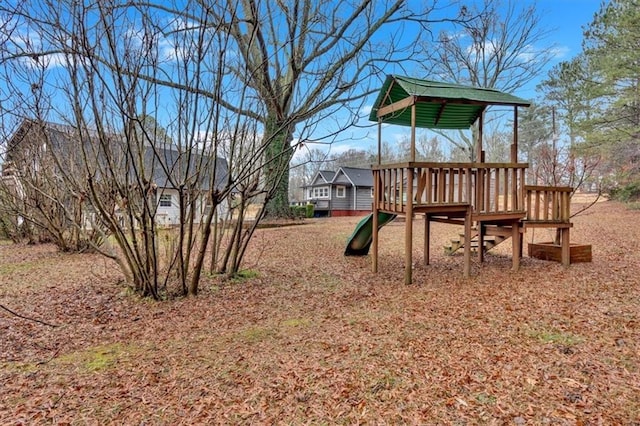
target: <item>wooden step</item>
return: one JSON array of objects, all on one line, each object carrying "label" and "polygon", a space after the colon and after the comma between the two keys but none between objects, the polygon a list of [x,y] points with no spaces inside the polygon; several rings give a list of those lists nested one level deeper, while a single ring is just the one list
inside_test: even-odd
[{"label": "wooden step", "polygon": [[[483,252],[487,252],[495,247],[508,238],[508,236],[502,235],[490,235],[483,238]],[[451,238],[449,245],[444,245],[444,251],[446,255],[453,255],[455,252],[464,247],[464,234],[459,234],[458,238]],[[470,246],[472,253],[477,253],[479,246],[478,236],[477,233],[472,235]]]}]

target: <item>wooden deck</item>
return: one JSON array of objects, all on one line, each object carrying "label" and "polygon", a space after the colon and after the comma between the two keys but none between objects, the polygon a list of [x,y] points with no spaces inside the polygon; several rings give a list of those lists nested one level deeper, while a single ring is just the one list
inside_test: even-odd
[{"label": "wooden deck", "polygon": [[[565,187],[525,186],[526,163],[453,163],[408,162],[373,166],[374,190],[373,210],[375,219],[378,211],[409,217],[419,214],[425,215],[425,264],[429,264],[429,223],[435,221],[465,225],[465,256],[464,275],[469,276],[469,249],[471,238],[471,228],[475,229],[481,244],[485,234],[500,233],[513,238],[513,269],[518,269],[521,252],[521,234],[528,228],[540,227],[557,228],[561,235],[563,262],[568,265],[570,217],[570,196],[573,188]],[[411,283],[412,253],[411,240],[413,221],[407,219],[405,233],[406,237],[405,282]],[[377,224],[374,220],[373,251],[373,270],[377,272]],[[482,250],[478,250],[479,261],[482,261]]]}]

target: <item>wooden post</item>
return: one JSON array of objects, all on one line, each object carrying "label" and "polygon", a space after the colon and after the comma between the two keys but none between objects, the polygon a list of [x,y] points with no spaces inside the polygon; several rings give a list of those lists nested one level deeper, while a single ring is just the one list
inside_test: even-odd
[{"label": "wooden post", "polygon": [[429,265],[430,259],[430,215],[427,213],[425,213],[424,230],[424,266]]},{"label": "wooden post", "polygon": [[405,214],[406,212],[405,221],[405,284],[412,284],[412,236],[413,214],[413,168],[409,167],[407,170],[406,205]]},{"label": "wooden post", "polygon": [[561,252],[561,261],[564,266],[570,266],[570,228],[561,228],[561,241],[562,245]]},{"label": "wooden post", "polygon": [[472,221],[471,212],[471,205],[469,205],[465,214],[464,225],[464,277],[467,278],[470,276],[470,268],[471,246],[471,226]]},{"label": "wooden post", "polygon": [[410,161],[415,163],[416,159],[416,148],[415,150],[416,142],[416,105],[415,100],[411,108],[411,142]]},{"label": "wooden post", "polygon": [[479,120],[478,125],[478,139],[476,142],[476,161],[479,162],[483,162],[482,158],[483,144],[483,127],[484,109],[479,116],[478,119]]},{"label": "wooden post", "polygon": [[517,271],[519,269],[520,259],[520,231],[518,222],[513,222],[512,225],[512,267],[513,271]]},{"label": "wooden post", "polygon": [[381,163],[381,142],[382,124],[382,120],[380,117],[378,120],[378,144],[377,149],[378,147],[377,164],[380,165]]},{"label": "wooden post", "polygon": [[514,118],[513,139],[513,143],[511,147],[511,163],[518,163],[518,107],[514,105]]},{"label": "wooden post", "polygon": [[372,272],[377,273],[378,267],[378,226],[379,198],[380,200],[379,194],[381,187],[380,171],[378,170],[373,172],[374,182],[374,198],[372,206],[372,248],[371,246],[372,254]]},{"label": "wooden post", "polygon": [[478,240],[478,262],[482,263],[484,259],[484,252],[483,248],[484,235],[485,231],[484,226],[479,220],[477,224]]}]

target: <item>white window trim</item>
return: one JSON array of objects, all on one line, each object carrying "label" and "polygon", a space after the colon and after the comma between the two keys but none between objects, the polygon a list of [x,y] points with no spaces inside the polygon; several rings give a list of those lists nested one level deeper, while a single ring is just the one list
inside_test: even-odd
[{"label": "white window trim", "polygon": [[330,193],[329,186],[322,186],[318,187],[314,187],[313,190],[313,197],[311,198],[318,199],[329,199],[330,197]]},{"label": "white window trim", "polygon": [[[170,194],[161,194],[159,198],[159,207],[167,208],[172,206],[172,195]],[[167,203],[168,201],[168,205],[163,203]]]},{"label": "white window trim", "polygon": [[337,185],[336,188],[336,197],[339,198],[346,198],[346,186],[342,185]]},{"label": "white window trim", "polygon": [[371,187],[370,196],[372,198],[374,198],[374,187]]}]

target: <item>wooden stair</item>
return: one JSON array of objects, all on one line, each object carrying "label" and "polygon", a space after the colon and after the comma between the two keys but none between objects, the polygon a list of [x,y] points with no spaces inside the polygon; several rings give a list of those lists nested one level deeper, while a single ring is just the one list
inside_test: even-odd
[{"label": "wooden stair", "polygon": [[[492,232],[490,227],[485,227],[485,235],[483,241],[483,252],[485,253],[511,237],[502,232],[497,233],[497,235]],[[464,247],[464,233],[460,233],[457,238],[452,238],[449,244],[444,246],[444,251],[446,255],[453,255],[455,252]],[[477,229],[473,229],[471,239],[471,252],[474,254],[478,252],[479,242]]]}]

